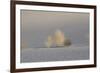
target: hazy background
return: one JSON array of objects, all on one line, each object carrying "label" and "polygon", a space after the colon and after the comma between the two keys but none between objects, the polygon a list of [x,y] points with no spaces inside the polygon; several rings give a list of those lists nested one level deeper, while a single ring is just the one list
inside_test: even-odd
[{"label": "hazy background", "polygon": [[86,46],[89,45],[89,13],[80,13],[64,12],[57,12],[39,11],[25,10],[21,10],[21,39],[22,47],[25,48],[32,48],[41,47],[45,47],[45,44],[44,44],[48,36],[54,34],[57,29],[58,31],[58,29],[62,31],[62,33],[63,31],[66,37],[70,37],[71,41],[73,45],[78,45],[78,46],[82,45]]},{"label": "hazy background", "polygon": [[[21,10],[21,62],[39,62],[56,61],[61,61],[78,60],[85,60],[89,59],[89,13],[82,13],[64,12],[59,12],[41,11],[25,10]],[[48,36],[54,34],[56,30],[61,30],[65,35],[65,36],[70,38],[71,39],[72,45],[68,47],[56,48],[46,48],[45,45],[45,41],[46,41]]]}]

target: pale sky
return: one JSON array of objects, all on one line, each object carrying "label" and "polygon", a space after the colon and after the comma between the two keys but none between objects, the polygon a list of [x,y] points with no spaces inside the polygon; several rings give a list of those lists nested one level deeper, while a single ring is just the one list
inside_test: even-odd
[{"label": "pale sky", "polygon": [[71,37],[70,38],[73,45],[80,45],[78,46],[82,45],[87,46],[89,45],[89,13],[80,13],[64,12],[57,12],[43,11],[39,11],[25,10],[21,10],[21,39],[22,43],[24,46],[24,48],[29,48],[44,47],[44,44],[46,40],[48,35],[51,35],[56,32],[55,31],[59,29],[60,30],[63,32],[64,32],[65,36]]}]

